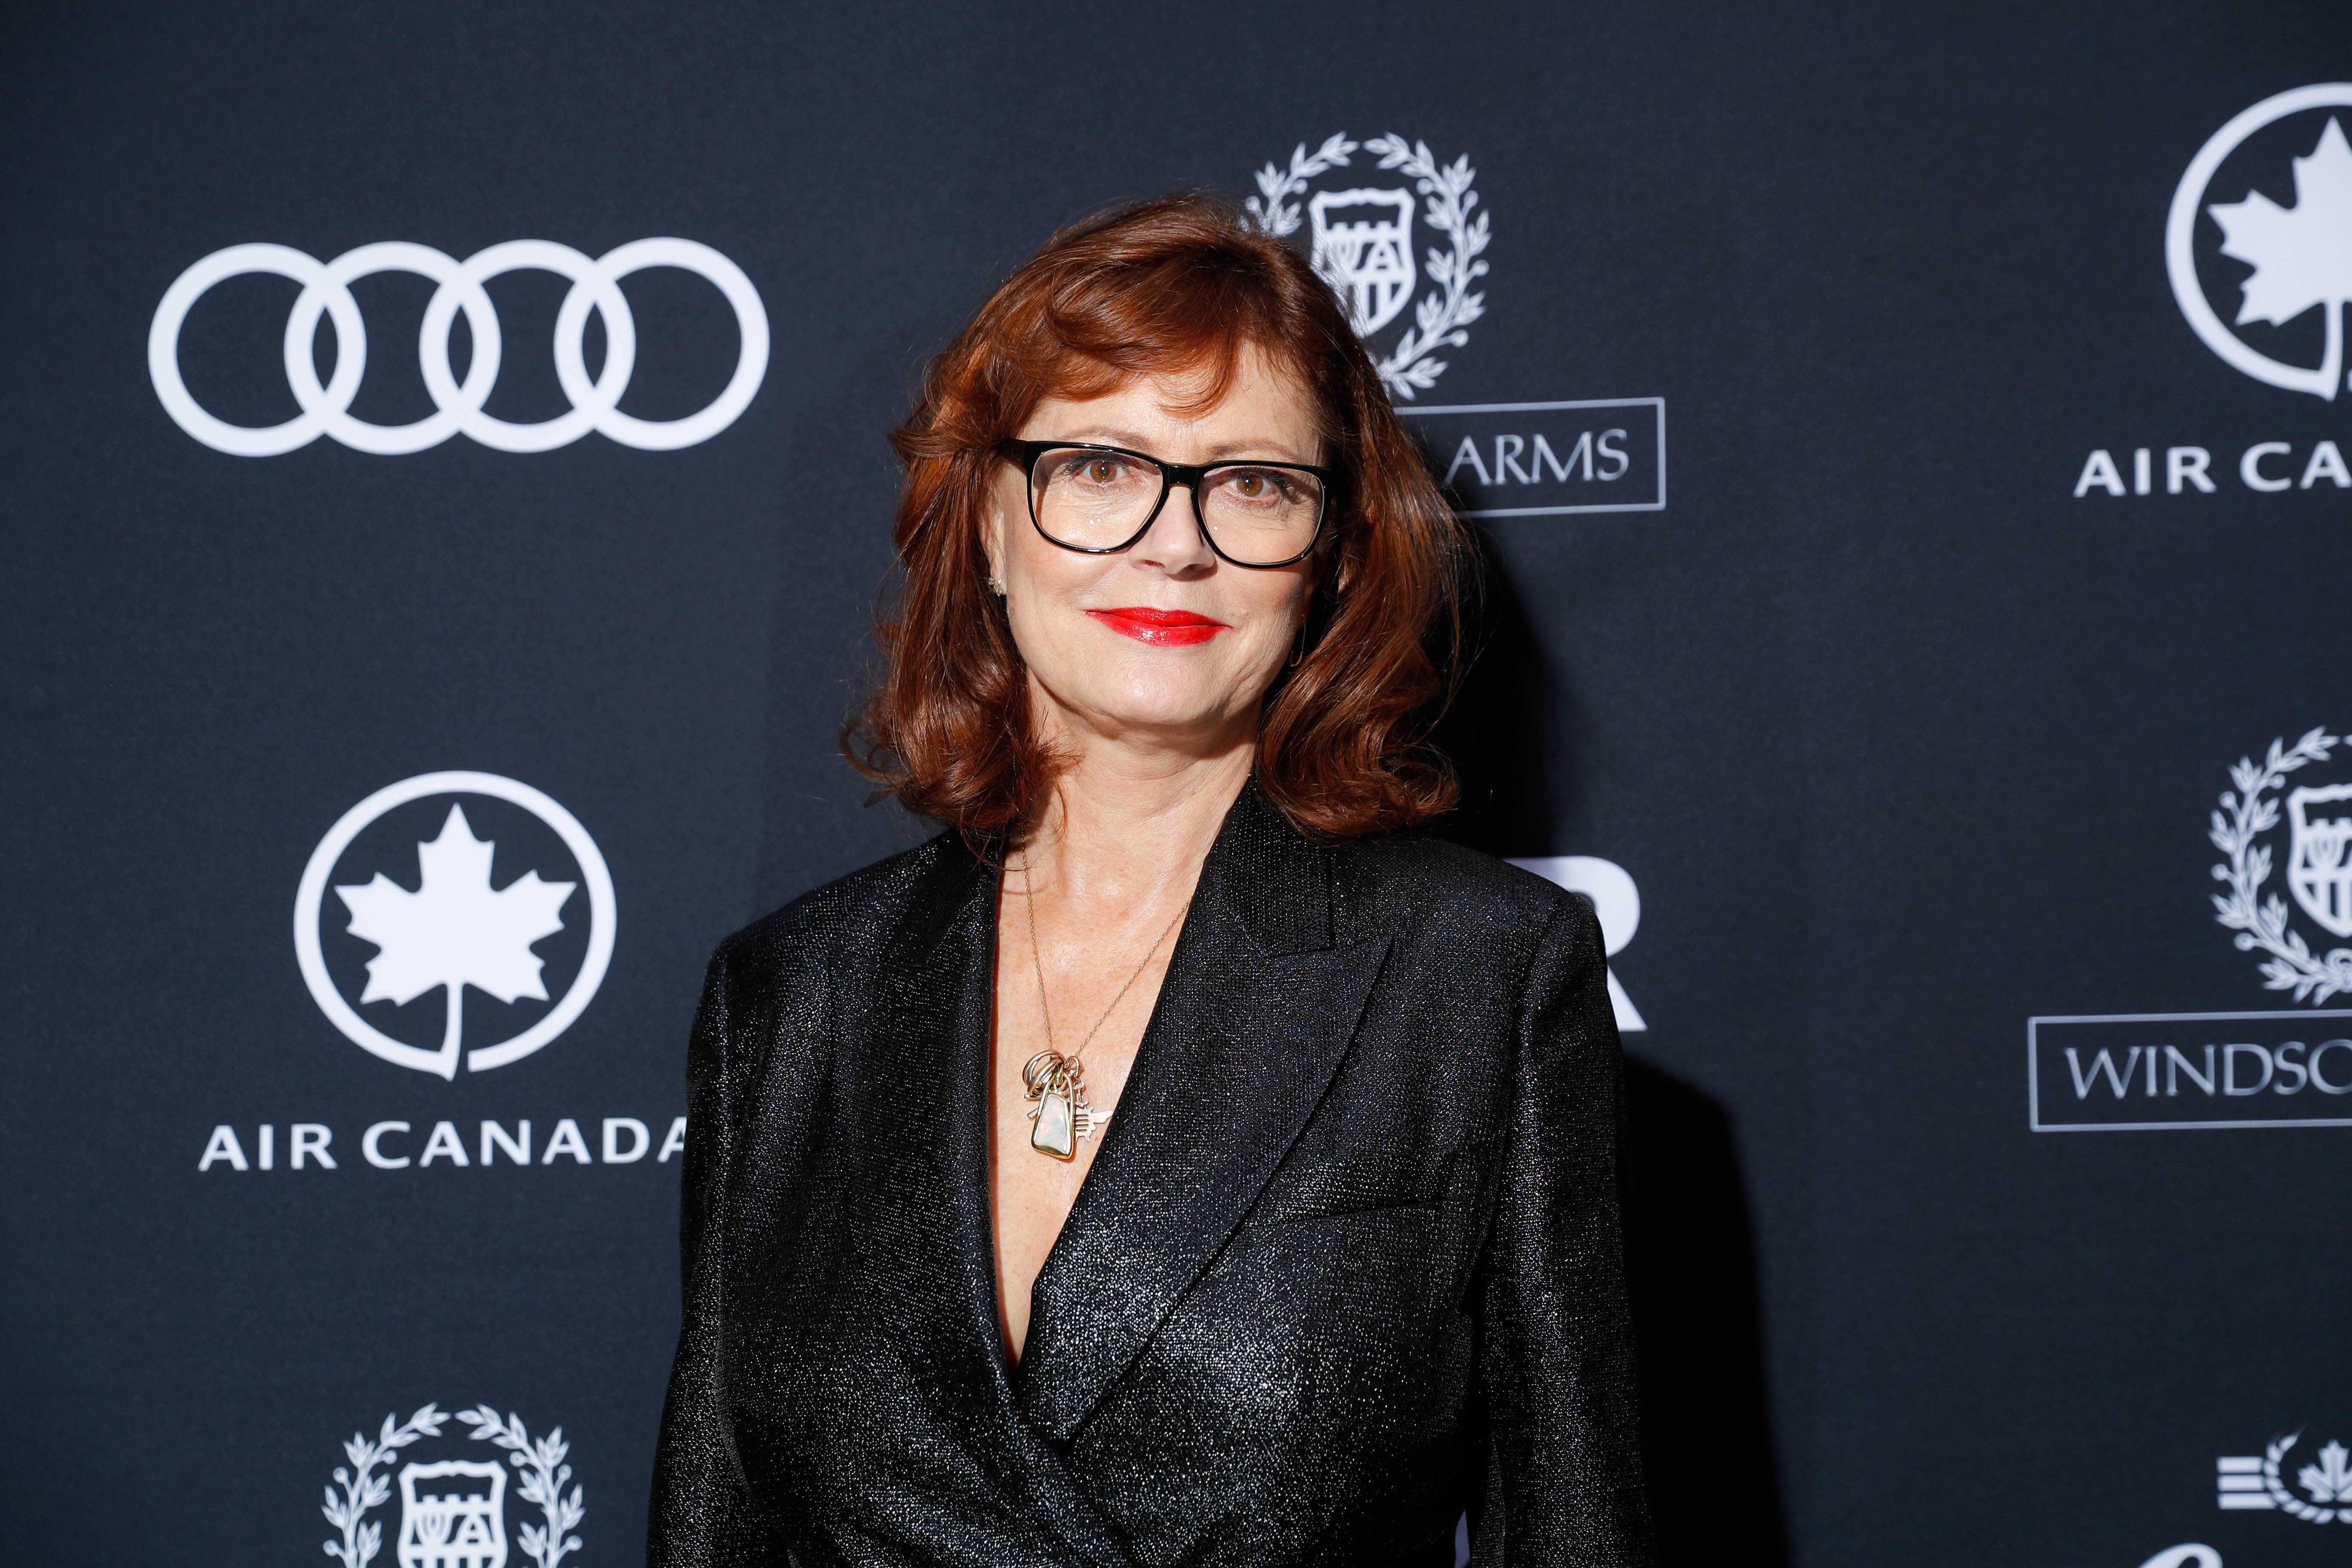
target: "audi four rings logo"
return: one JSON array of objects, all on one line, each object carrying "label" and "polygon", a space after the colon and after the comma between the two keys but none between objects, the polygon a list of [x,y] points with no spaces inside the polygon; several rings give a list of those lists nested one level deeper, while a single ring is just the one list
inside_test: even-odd
[{"label": "audi four rings logo", "polygon": [[[422,451],[461,433],[484,445],[509,452],[540,452],[568,445],[592,430],[640,450],[673,450],[703,442],[730,426],[756,395],[768,363],[771,331],[761,301],[746,275],[724,255],[692,240],[657,237],[624,245],[597,258],[549,240],[516,240],[490,247],[460,262],[427,246],[404,242],[368,244],[324,263],[286,246],[258,243],[232,246],[202,258],[175,279],[160,302],[148,337],[151,376],[163,406],[185,432],[208,447],[237,456],[266,457],[295,450],[323,435],[359,451],[389,456]],[[301,285],[284,334],[284,363],[300,414],[284,424],[260,428],[226,424],[200,406],[186,388],[178,362],[179,333],[192,306],[216,283],[249,272],[279,275]],[[717,399],[697,414],[667,421],[639,419],[617,410],[635,367],[635,325],[618,280],[642,268],[667,266],[696,273],[718,287],[737,315],[741,346],[733,375]],[[408,426],[383,426],[355,419],[349,411],[365,370],[366,334],[351,281],[386,270],[420,274],[438,285],[424,314],[418,346],[424,384],[437,412]],[[482,412],[499,369],[502,347],[497,313],[483,283],[517,269],[543,269],[571,279],[554,330],[553,354],[560,384],[573,406],[569,413],[541,423],[512,423]],[[310,348],[321,312],[332,321],[338,343],[334,372],[322,385]],[[592,379],[584,363],[583,335],[590,310],[602,314],[607,346],[601,373]],[[458,310],[466,312],[474,351],[462,384],[451,369],[450,334]]]}]

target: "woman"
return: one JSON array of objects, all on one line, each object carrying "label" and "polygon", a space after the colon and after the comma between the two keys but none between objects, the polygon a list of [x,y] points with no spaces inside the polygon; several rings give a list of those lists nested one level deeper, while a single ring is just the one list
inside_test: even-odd
[{"label": "woman", "polygon": [[1060,235],[1003,286],[937,363],[898,444],[908,468],[896,530],[904,592],[880,629],[887,672],[860,726],[862,766],[949,831],[763,919],[718,950],[693,1039],[684,1224],[686,1318],[660,1436],[650,1553],[656,1565],[1452,1563],[1465,1511],[1477,1563],[1622,1563],[1646,1560],[1613,1180],[1618,1053],[1598,928],[1587,906],[1501,863],[1404,831],[1449,805],[1453,788],[1413,727],[1443,687],[1427,637],[1454,609],[1460,537],[1338,301],[1298,255],[1202,199],[1136,206]]}]

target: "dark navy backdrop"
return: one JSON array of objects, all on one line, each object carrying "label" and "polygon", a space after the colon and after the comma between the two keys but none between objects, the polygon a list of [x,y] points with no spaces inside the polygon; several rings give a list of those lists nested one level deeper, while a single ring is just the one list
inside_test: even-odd
[{"label": "dark navy backdrop", "polygon": [[[883,438],[925,356],[1057,224],[1119,198],[1204,184],[1305,210],[1314,193],[1412,191],[1412,286],[1375,332],[1475,511],[1490,560],[1482,663],[1447,731],[1473,787],[1450,832],[1614,900],[1633,1089],[1633,1231],[1659,1508],[1673,1562],[2272,1564],[2334,1561],[2352,1524],[2342,1184],[2352,1052],[2311,1058],[2340,1024],[2331,787],[2352,778],[2337,594],[2352,558],[2347,401],[2258,379],[2199,335],[2167,275],[2165,218],[2190,162],[2236,115],[2291,89],[2352,79],[2352,14],[2288,1],[1774,13],[1756,6],[852,7],[16,5],[0,23],[0,395],[7,763],[0,1497],[12,1561],[397,1563],[402,1540],[451,1518],[518,1568],[634,1559],[670,1339],[683,1034],[709,945],[776,903],[913,840],[835,755],[886,550],[895,468]],[[597,256],[664,236],[709,247],[754,292],[770,356],[740,417],[670,451],[593,433],[531,453],[463,436],[396,457],[320,438],[278,456],[234,456],[187,433],[159,393],[148,337],[174,279],[226,247],[266,242],[324,261],[384,241],[463,258],[525,238]],[[2239,136],[2190,204],[2189,276],[2231,342],[2317,368],[2352,289],[2352,178],[2317,101]],[[751,336],[707,268],[627,277],[636,360],[620,413],[681,420],[719,397]],[[197,405],[247,427],[296,417],[282,344],[296,280],[232,277],[188,310],[173,362]],[[572,406],[550,348],[568,284],[528,268],[490,278],[502,360],[482,416],[529,425]],[[435,284],[395,270],[352,285],[368,350],[352,417],[397,426],[435,414],[414,350]],[[572,1005],[577,1018],[519,1060],[407,1067],[364,1048],[329,1000],[394,1044],[436,1053],[456,989],[463,1053],[492,1048]],[[380,790],[446,769],[514,781],[577,821],[588,856],[504,784],[435,790],[373,816],[303,881],[329,831]],[[398,936],[362,942],[341,893],[383,876]],[[2262,1044],[2258,1075],[2199,1088],[2208,1045]],[[532,935],[524,876],[571,886],[556,935]],[[308,981],[289,923],[306,884],[320,973]],[[583,336],[590,376],[616,342],[601,318]],[[2243,951],[2211,900],[2242,896]]]}]

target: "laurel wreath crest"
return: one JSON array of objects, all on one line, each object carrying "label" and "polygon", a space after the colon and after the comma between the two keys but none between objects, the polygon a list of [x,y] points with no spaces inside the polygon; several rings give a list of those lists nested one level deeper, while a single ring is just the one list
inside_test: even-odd
[{"label": "laurel wreath crest", "polygon": [[[375,1468],[398,1450],[427,1436],[437,1436],[447,1416],[430,1402],[412,1415],[406,1423],[395,1425],[394,1415],[387,1414],[378,1437],[372,1441],[357,1432],[343,1446],[350,1466],[336,1468],[331,1476],[336,1485],[325,1489],[324,1516],[341,1531],[341,1541],[322,1542],[325,1554],[340,1559],[346,1568],[364,1568],[381,1547],[381,1524],[365,1520],[365,1515],[390,1497],[391,1477],[374,1475]],[[340,1498],[335,1486],[343,1489]]]},{"label": "laurel wreath crest", "polygon": [[2293,990],[2296,1001],[2317,1005],[2338,994],[2352,994],[2352,948],[2336,948],[2323,956],[2314,955],[2302,936],[2289,926],[2289,908],[2274,892],[2263,899],[2259,893],[2272,868],[2271,851],[2254,841],[2279,823],[2278,805],[2267,793],[2282,786],[2287,774],[2311,763],[2326,761],[2341,739],[2316,726],[2288,750],[2274,737],[2262,763],[2243,757],[2230,771],[2234,791],[2223,791],[2212,816],[2209,838],[2229,859],[2211,868],[2211,875],[2230,889],[2212,898],[2218,922],[2237,933],[2233,943],[2241,952],[2263,951],[2271,956],[2260,966],[2267,990]]},{"label": "laurel wreath crest", "polygon": [[1475,174],[1465,154],[1446,166],[1437,163],[1425,142],[1410,142],[1391,132],[1358,144],[1341,132],[1329,137],[1311,156],[1301,142],[1294,150],[1287,167],[1270,162],[1254,176],[1260,194],[1244,204],[1252,222],[1267,235],[1286,238],[1301,223],[1302,196],[1314,178],[1337,167],[1349,166],[1358,150],[1378,155],[1380,170],[1401,169],[1427,201],[1426,226],[1450,239],[1449,249],[1427,251],[1424,269],[1434,286],[1415,303],[1415,322],[1378,363],[1379,374],[1395,397],[1407,401],[1433,386],[1448,363],[1433,357],[1439,350],[1468,343],[1467,327],[1484,317],[1483,292],[1471,292],[1471,284],[1489,272],[1489,263],[1478,258],[1489,243],[1488,214],[1471,215],[1480,200],[1473,188]]},{"label": "laurel wreath crest", "polygon": [[[581,1539],[569,1533],[584,1520],[584,1489],[575,1485],[567,1498],[562,1489],[572,1475],[561,1426],[533,1440],[519,1415],[503,1417],[486,1404],[454,1415],[458,1423],[473,1427],[472,1438],[495,1443],[519,1470],[517,1495],[541,1508],[545,1523],[521,1522],[517,1532],[520,1543],[539,1568],[556,1568],[565,1554],[581,1550]],[[374,1472],[397,1451],[425,1436],[438,1436],[450,1415],[430,1402],[399,1425],[388,1413],[375,1440],[357,1432],[343,1445],[349,1465],[334,1468],[322,1511],[341,1537],[322,1543],[324,1552],[349,1568],[364,1568],[381,1550],[382,1526],[365,1516],[390,1499],[392,1477]]]}]

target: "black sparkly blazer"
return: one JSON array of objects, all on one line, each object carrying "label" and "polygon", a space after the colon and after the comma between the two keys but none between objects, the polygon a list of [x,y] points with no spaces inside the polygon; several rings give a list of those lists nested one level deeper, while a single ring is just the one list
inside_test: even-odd
[{"label": "black sparkly blazer", "polygon": [[685,1317],[659,1437],[649,1545],[654,1568],[1451,1564],[1466,1510],[1475,1564],[1624,1564],[1648,1562],[1615,1181],[1620,1063],[1598,924],[1586,903],[1486,857],[1425,838],[1315,845],[1249,787],[1221,828],[1099,1154],[1035,1282],[1025,1354],[1006,1354],[992,1286],[987,1131],[996,877],[950,834],[803,897],[719,946],[692,1038],[683,1226]]}]

